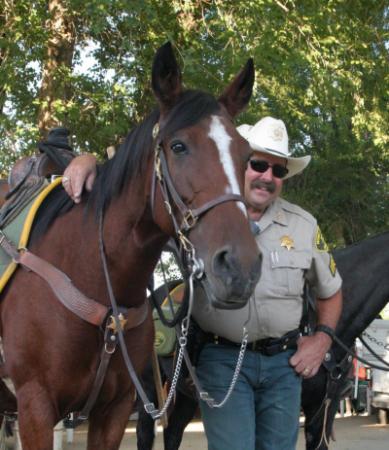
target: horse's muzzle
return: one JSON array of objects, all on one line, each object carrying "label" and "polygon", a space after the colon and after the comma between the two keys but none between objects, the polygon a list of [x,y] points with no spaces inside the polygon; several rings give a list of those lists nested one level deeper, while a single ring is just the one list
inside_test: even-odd
[{"label": "horse's muzzle", "polygon": [[259,279],[261,268],[261,257],[259,256],[250,267],[244,268],[230,246],[226,246],[215,253],[212,259],[211,270],[211,276],[208,276],[209,285],[207,290],[213,291],[209,296],[213,306],[222,309],[238,309],[244,307],[252,294]]}]

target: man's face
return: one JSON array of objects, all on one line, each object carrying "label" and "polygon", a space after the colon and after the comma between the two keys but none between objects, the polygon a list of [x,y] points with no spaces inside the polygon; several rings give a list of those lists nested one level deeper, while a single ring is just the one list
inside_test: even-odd
[{"label": "man's face", "polygon": [[[280,194],[282,189],[283,182],[282,178],[278,178],[273,175],[272,167],[270,167],[264,172],[262,173],[255,171],[251,167],[249,162],[245,175],[245,197],[249,207],[250,216],[254,214],[253,220],[255,220],[260,217],[255,217],[259,213],[260,216],[264,211]],[[255,151],[250,159],[251,160],[267,161],[271,165],[278,164],[284,166],[286,165],[286,159],[264,153]]]}]

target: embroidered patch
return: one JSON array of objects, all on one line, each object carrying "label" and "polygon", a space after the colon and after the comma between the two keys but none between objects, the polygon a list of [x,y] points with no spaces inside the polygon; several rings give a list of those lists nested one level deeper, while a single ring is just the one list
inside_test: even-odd
[{"label": "embroidered patch", "polygon": [[315,245],[317,250],[320,251],[324,252],[328,252],[329,250],[327,243],[326,243],[319,227],[317,229],[315,240]]},{"label": "embroidered patch", "polygon": [[335,261],[332,255],[330,255],[330,259],[329,266],[330,271],[333,277],[335,277],[336,271],[337,270]]},{"label": "embroidered patch", "polygon": [[285,235],[281,237],[281,247],[285,247],[289,252],[293,247],[294,249],[294,242],[292,238],[289,236]]}]

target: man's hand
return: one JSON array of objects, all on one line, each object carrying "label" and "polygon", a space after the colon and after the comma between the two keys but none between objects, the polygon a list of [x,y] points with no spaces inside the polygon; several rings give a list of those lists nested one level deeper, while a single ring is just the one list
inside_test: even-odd
[{"label": "man's hand", "polygon": [[305,378],[312,378],[318,371],[327,351],[328,351],[331,346],[332,342],[331,338],[323,332],[318,332],[310,336],[304,336],[299,339],[297,343],[298,348],[295,354],[290,358],[289,362],[298,374]]},{"label": "man's hand", "polygon": [[96,157],[90,154],[86,154],[74,158],[64,172],[62,183],[65,190],[75,203],[80,203],[83,190],[91,191],[96,177]]}]

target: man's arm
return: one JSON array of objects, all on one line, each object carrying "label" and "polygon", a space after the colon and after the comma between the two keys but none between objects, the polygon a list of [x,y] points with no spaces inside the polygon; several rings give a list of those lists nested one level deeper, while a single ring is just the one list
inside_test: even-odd
[{"label": "man's arm", "polygon": [[[327,351],[331,348],[332,341],[331,337],[326,333],[322,331],[317,331],[311,336],[304,336],[299,339],[297,352],[290,358],[290,364],[295,368],[296,372],[305,378],[309,378],[315,375],[318,371]],[[338,321],[342,310],[342,294],[340,289],[332,296],[325,299],[317,299],[316,305],[317,307],[317,324],[329,327],[335,330]]]},{"label": "man's arm", "polygon": [[94,155],[90,154],[84,154],[73,159],[65,170],[62,181],[63,186],[65,190],[75,203],[80,203],[83,189],[91,192],[96,175],[96,159]]}]

